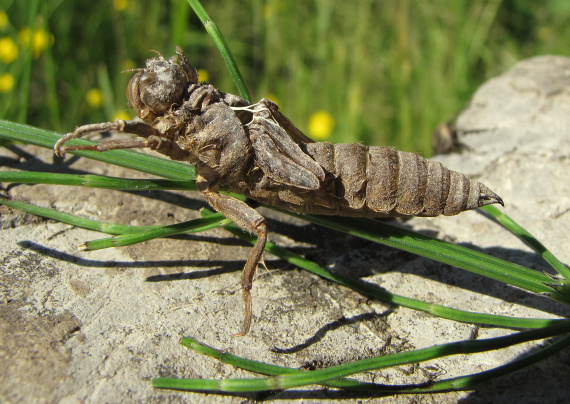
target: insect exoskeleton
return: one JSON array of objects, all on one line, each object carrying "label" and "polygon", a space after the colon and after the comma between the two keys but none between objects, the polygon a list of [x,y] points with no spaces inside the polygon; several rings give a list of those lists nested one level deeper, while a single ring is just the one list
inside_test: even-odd
[{"label": "insect exoskeleton", "polygon": [[[151,148],[175,160],[186,161],[196,166],[196,180],[199,191],[205,196],[209,204],[243,229],[259,236],[242,271],[242,286],[245,305],[245,319],[239,335],[245,335],[249,330],[252,317],[251,293],[252,281],[266,243],[267,229],[264,217],[241,200],[219,193],[219,187],[226,186],[260,202],[302,213],[366,217],[451,215],[493,203],[502,203],[501,198],[479,182],[466,178],[463,174],[449,170],[439,163],[427,160],[416,154],[398,151],[388,147],[369,147],[359,144],[345,144],[315,143],[305,135],[282,114],[276,104],[265,98],[253,105],[238,96],[224,93],[208,83],[198,83],[196,71],[178,47],[175,56],[167,59],[157,52],[158,57],[147,60],[146,68],[136,69],[127,89],[128,101],[141,120],[109,122],[82,126],[61,138],[54,147],[57,155],[76,150],[102,151],[141,147]],[[63,145],[68,141],[93,132],[114,131],[135,134],[135,138],[124,140],[107,139],[93,145]]]}]

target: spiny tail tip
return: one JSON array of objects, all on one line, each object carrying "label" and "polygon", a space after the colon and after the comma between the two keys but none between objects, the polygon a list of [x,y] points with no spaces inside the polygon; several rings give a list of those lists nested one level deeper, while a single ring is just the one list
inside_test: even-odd
[{"label": "spiny tail tip", "polygon": [[480,188],[479,205],[480,207],[492,204],[496,204],[497,203],[503,206],[504,206],[504,203],[501,197],[500,197],[483,184],[480,184]]}]

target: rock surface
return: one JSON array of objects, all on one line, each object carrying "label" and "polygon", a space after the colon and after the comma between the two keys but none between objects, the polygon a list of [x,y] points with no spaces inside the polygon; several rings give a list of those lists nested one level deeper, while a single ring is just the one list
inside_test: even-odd
[{"label": "rock surface", "polygon": [[[260,270],[253,289],[255,318],[250,335],[235,338],[243,317],[239,274],[250,247],[221,230],[88,253],[76,250],[79,243],[106,236],[1,207],[0,274],[1,283],[0,320],[0,400],[7,402],[242,402],[244,398],[293,400],[330,399],[352,401],[356,395],[313,387],[282,392],[228,396],[157,390],[150,387],[150,379],[157,376],[217,378],[248,377],[252,375],[180,347],[179,338],[186,336],[245,357],[291,367],[325,367],[393,352],[421,348],[441,343],[509,334],[510,330],[462,324],[378,302],[294,268],[268,255],[265,260],[271,271]],[[482,86],[456,123],[460,141],[469,150],[465,153],[436,157],[445,164],[485,183],[505,200],[506,212],[542,241],[565,263],[570,262],[566,229],[570,228],[570,58],[546,56],[526,60]],[[567,309],[548,300],[445,265],[337,233],[261,209],[275,219],[269,222],[271,240],[341,273],[358,276],[398,294],[461,309],[516,316],[553,318],[569,314]],[[175,223],[193,218],[205,203],[197,194],[168,192],[131,193],[57,186],[13,184],[6,187],[9,197],[104,221],[143,225]],[[556,402],[569,397],[570,358],[567,352],[538,365],[478,387],[473,391],[418,396],[362,397],[368,402],[458,402]],[[402,225],[540,270],[549,268],[516,238],[477,212],[468,212],[458,216],[410,220]],[[532,345],[476,355],[464,355],[362,375],[360,379],[391,384],[424,382],[481,371],[504,363],[532,349]],[[53,171],[51,151],[26,147],[1,150],[2,169]],[[55,169],[140,178],[142,174],[78,158]]]}]

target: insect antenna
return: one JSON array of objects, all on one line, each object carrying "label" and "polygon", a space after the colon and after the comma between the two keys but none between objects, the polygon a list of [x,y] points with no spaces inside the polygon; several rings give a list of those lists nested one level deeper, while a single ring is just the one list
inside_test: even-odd
[{"label": "insect antenna", "polygon": [[136,72],[141,71],[145,71],[145,68],[131,68],[133,69],[129,69],[121,71],[121,73]]}]

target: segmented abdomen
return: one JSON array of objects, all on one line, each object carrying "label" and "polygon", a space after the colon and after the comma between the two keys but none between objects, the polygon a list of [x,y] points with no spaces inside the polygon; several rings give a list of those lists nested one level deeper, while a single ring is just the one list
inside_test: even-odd
[{"label": "segmented abdomen", "polygon": [[423,216],[454,215],[466,210],[473,209],[492,203],[503,203],[498,196],[478,181],[470,180],[461,173],[449,170],[439,162],[427,160],[417,154],[398,151],[389,147],[368,147],[357,143],[351,144],[332,144],[325,142],[303,144],[307,153],[328,172],[322,190],[316,191],[308,201],[312,201],[301,209],[307,213],[344,215],[349,216]]}]

